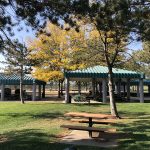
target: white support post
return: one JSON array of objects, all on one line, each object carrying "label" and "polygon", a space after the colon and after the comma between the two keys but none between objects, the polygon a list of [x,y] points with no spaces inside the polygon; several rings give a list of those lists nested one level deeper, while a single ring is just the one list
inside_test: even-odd
[{"label": "white support post", "polygon": [[140,103],[144,103],[144,90],[143,83],[143,79],[140,79],[139,81],[139,85],[140,97]]},{"label": "white support post", "polygon": [[130,101],[130,79],[127,79],[127,100]]},{"label": "white support post", "polygon": [[65,78],[65,103],[69,103],[69,78]]},{"label": "white support post", "polygon": [[100,92],[100,83],[98,82],[97,87],[99,94]]},{"label": "white support post", "polygon": [[35,101],[36,99],[36,85],[37,84],[33,83],[32,88],[32,101]]},{"label": "white support post", "polygon": [[4,93],[5,85],[3,84],[1,84],[1,101],[4,101],[5,96],[4,98]]},{"label": "white support post", "polygon": [[102,91],[103,91],[102,95],[103,103],[106,103],[107,99],[107,89],[106,91],[107,88],[106,83],[106,79],[103,79],[102,82]]},{"label": "white support post", "polygon": [[41,98],[41,85],[39,85],[38,88],[38,96],[40,100]]},{"label": "white support post", "polygon": [[116,82],[115,84],[115,94],[118,94],[118,88],[116,87],[118,87]]}]

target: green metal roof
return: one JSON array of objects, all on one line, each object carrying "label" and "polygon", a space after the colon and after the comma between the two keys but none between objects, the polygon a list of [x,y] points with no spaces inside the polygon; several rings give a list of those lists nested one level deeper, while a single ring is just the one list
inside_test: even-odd
[{"label": "green metal roof", "polygon": [[[70,78],[108,78],[108,68],[104,66],[93,66],[95,67],[91,67],[84,69],[80,70],[70,71],[65,72],[65,77]],[[113,68],[113,77],[116,78],[145,78],[145,75],[143,73],[139,73],[134,71],[132,71],[121,69]]]},{"label": "green metal roof", "polygon": [[[129,83],[132,85],[139,85],[139,80],[133,80]],[[144,85],[150,85],[150,79],[144,79],[143,82]]]},{"label": "green metal roof", "polygon": [[[9,75],[3,74],[5,73],[0,73],[0,84],[11,85],[19,85],[20,83],[20,76],[15,74]],[[26,85],[33,85],[31,84],[35,83],[39,85],[45,85],[46,83],[44,81],[38,80],[28,75],[25,75],[23,80],[23,84]]]}]

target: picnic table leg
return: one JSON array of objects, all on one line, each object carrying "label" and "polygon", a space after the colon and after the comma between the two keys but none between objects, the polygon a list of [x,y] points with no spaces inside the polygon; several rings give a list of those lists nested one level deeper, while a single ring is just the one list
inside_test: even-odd
[{"label": "picnic table leg", "polygon": [[[92,127],[93,123],[92,125],[92,118],[89,118],[89,127]],[[92,137],[92,131],[89,131],[89,137]]]}]

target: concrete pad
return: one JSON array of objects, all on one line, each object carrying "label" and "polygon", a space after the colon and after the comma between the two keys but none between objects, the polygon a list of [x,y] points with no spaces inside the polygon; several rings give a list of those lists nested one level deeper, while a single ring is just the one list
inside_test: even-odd
[{"label": "concrete pad", "polygon": [[93,138],[91,138],[89,137],[89,133],[86,131],[80,131],[74,130],[71,132],[66,136],[61,139],[60,143],[75,145],[93,146],[98,147],[102,147],[109,148],[118,146],[117,141],[116,143],[115,139],[111,138],[113,139],[110,138],[110,140],[107,136],[107,139],[105,135],[104,137],[106,138],[103,138],[103,132],[101,136],[101,132],[100,134],[95,132],[92,133]]}]

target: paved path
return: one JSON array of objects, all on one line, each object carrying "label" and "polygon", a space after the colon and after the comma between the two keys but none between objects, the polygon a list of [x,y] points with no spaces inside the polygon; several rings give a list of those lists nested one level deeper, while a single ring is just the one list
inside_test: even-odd
[{"label": "paved path", "polygon": [[117,142],[114,139],[110,138],[111,139],[107,138],[108,139],[104,138],[102,137],[104,136],[99,136],[99,134],[97,133],[93,133],[93,135],[94,137],[98,137],[100,138],[91,138],[89,137],[89,133],[85,131],[79,131],[73,130],[75,131],[69,132],[71,133],[61,139],[60,143],[68,144],[77,145],[91,146],[100,147],[104,147],[109,148],[118,146]]}]

